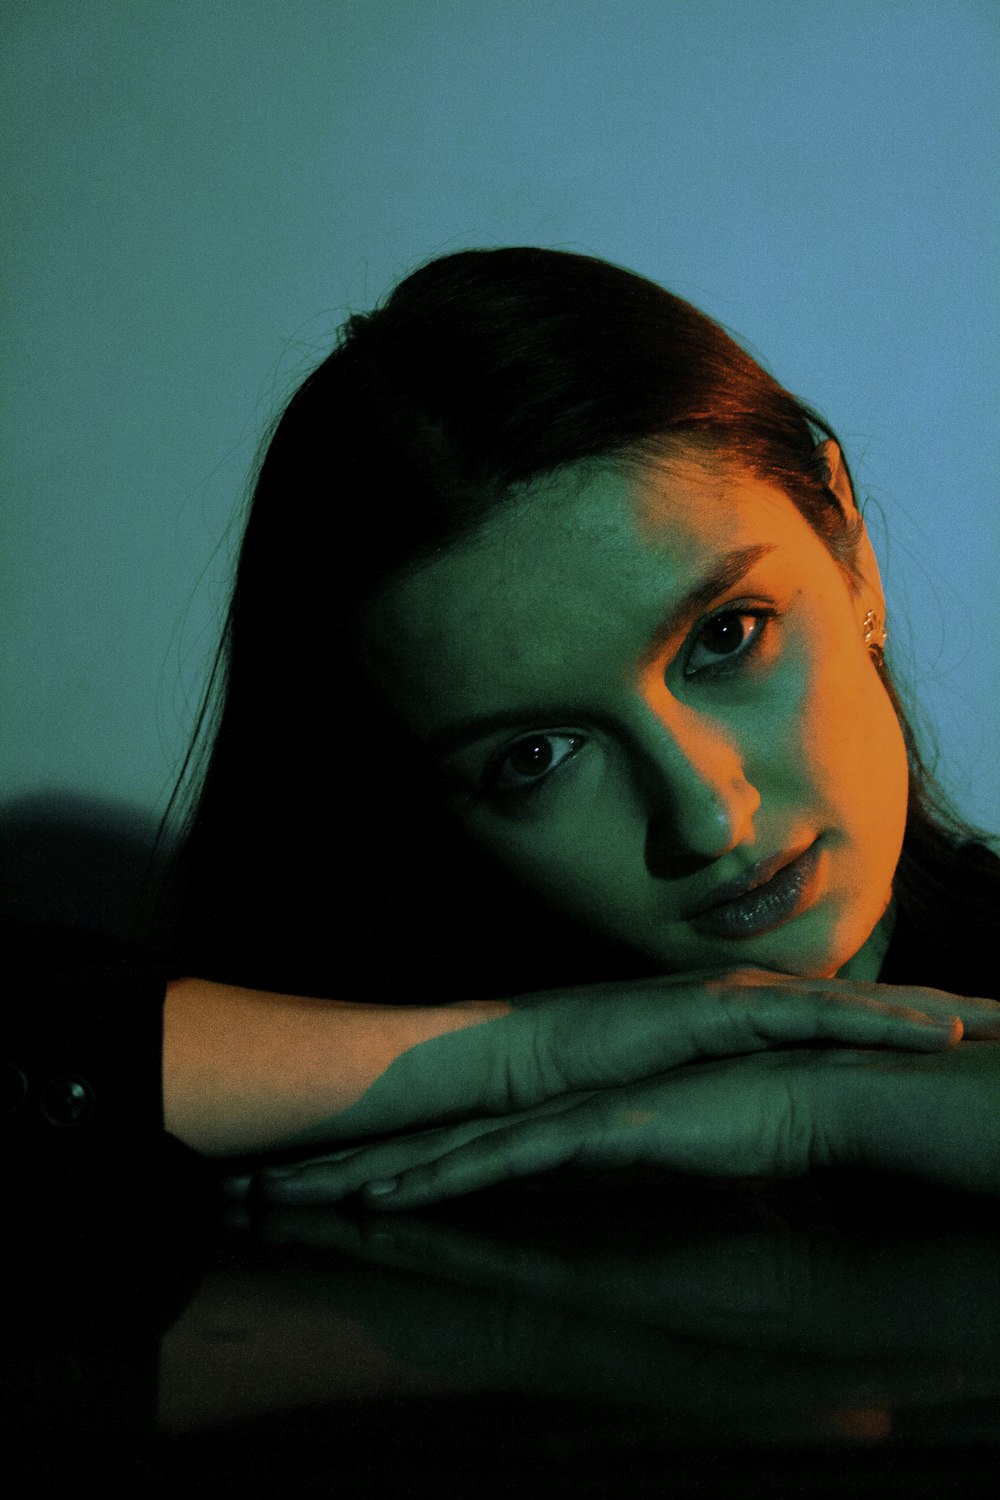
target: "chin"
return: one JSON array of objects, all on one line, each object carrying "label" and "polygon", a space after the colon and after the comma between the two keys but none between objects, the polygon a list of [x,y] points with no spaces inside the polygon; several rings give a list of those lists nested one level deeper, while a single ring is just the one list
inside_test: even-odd
[{"label": "chin", "polygon": [[800,940],[798,945],[789,944],[789,955],[784,971],[805,978],[833,978],[839,976],[859,980],[876,981],[887,942],[876,941],[876,930],[885,911],[884,905],[868,920],[856,921],[833,928],[825,923],[826,931],[818,934],[812,942]]},{"label": "chin", "polygon": [[822,978],[835,976],[840,964],[847,961],[848,955],[841,958],[830,951],[829,945],[821,940],[804,945],[799,937],[774,930],[753,939],[692,949],[679,955],[648,951],[646,957],[669,973],[681,973],[712,969],[726,971],[745,969],[758,969],[800,978]]},{"label": "chin", "polygon": [[722,962],[747,967],[757,967],[783,974],[808,979],[832,978],[857,955],[867,936],[856,937],[841,931],[833,930],[826,912],[813,908],[778,928],[740,945],[730,944]]}]

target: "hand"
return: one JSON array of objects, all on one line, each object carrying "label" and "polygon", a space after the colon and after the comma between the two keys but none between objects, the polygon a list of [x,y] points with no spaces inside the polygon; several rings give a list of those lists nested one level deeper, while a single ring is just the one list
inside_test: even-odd
[{"label": "hand", "polygon": [[519,1111],[574,1090],[626,1083],[704,1057],[736,1055],[788,1043],[831,1042],[941,1049],[961,1030],[952,998],[933,991],[907,991],[901,1007],[892,992],[838,981],[805,983],[758,970],[733,974],[704,973],[530,995],[511,1001],[473,1001],[447,1006],[384,1006],[264,993],[196,980],[177,981],[169,987],[164,1013],[164,1110],[168,1130],[207,1155],[253,1157],[272,1150],[316,1151],[337,1141],[356,1141],[453,1121]]},{"label": "hand", "polygon": [[950,1012],[934,992],[926,992],[929,1014],[920,1015],[868,1002],[859,991],[832,1005],[814,996],[786,1006],[774,976],[762,976],[757,994],[727,976],[695,975],[638,984],[609,985],[523,997],[516,1001],[473,1001],[441,1006],[374,1005],[265,992],[190,978],[170,982],[164,1006],[163,1093],[165,1123],[170,1132],[207,1155],[252,1157],[268,1151],[318,1149],[336,1140],[357,1140],[454,1120],[524,1109],[572,1089],[626,1082],[701,1055],[724,1055],[791,1040],[830,1039],[936,1048],[947,1044]]},{"label": "hand", "polygon": [[728,971],[706,970],[624,984],[608,984],[517,998],[512,1003],[506,1064],[511,1073],[508,1108],[528,1108],[563,1094],[651,1077],[690,1062],[741,1055],[790,1044],[846,1044],[937,1051],[958,1041],[964,1027],[1000,1026],[1000,1004],[992,1000],[964,998],[929,988],[897,987],[837,978],[804,979],[757,968]]},{"label": "hand", "polygon": [[[702,1035],[672,1038],[679,1063],[673,1071],[635,1084],[564,1095],[507,1118],[480,1119],[321,1158],[301,1167],[260,1174],[260,1193],[270,1201],[331,1202],[365,1186],[369,1201],[383,1207],[412,1207],[559,1166],[649,1164],[708,1176],[795,1175],[826,1164],[862,1164],[981,1191],[1000,1191],[1000,1045],[1000,1007],[994,1002],[840,981],[802,981],[755,973],[745,976],[742,996],[728,996],[715,1031],[700,1012]],[[775,1047],[771,1039],[783,1028],[788,1039],[853,1040],[845,1034],[867,1029],[866,1047],[877,1041],[914,1045],[897,1027],[906,1008],[891,1010],[869,996],[876,992],[963,1018],[971,1041],[939,1053]],[[742,1055],[719,1061],[690,1061],[695,1043],[740,1051]],[[672,1011],[660,1014],[661,1031],[667,1031]],[[621,1038],[618,1056],[624,1058],[632,1041]]]},{"label": "hand", "polygon": [[840,980],[802,980],[758,969],[723,972],[713,970],[626,983],[607,984],[524,996],[495,1006],[478,1020],[404,1050],[370,1085],[354,1107],[340,1115],[327,1139],[353,1139],[447,1121],[521,1111],[580,1090],[629,1083],[703,1059],[742,1055],[789,1044],[842,1044],[942,1050],[960,1037],[965,1016],[1000,1015],[996,1002],[963,1000],[931,989],[904,989]]}]

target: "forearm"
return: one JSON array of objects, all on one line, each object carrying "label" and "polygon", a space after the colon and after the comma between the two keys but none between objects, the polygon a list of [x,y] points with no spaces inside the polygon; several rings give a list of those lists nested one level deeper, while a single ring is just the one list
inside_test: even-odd
[{"label": "forearm", "polygon": [[703,974],[522,996],[511,1002],[473,1002],[437,1007],[382,1006],[301,998],[183,978],[169,986],[164,1019],[164,1086],[166,1127],[184,1142],[209,1155],[237,1155],[371,1138],[436,1124],[516,1112],[564,1095],[656,1076],[693,1063],[811,1043],[938,1051],[953,1044],[963,1029],[995,1026],[995,1003],[923,991],[890,991],[840,980],[806,981],[763,973],[744,972],[712,978]]},{"label": "forearm", "polygon": [[436,1007],[377,1006],[290,996],[183,978],[168,985],[164,1014],[163,1076],[165,1125],[170,1132],[204,1154],[215,1156],[252,1154],[288,1146],[308,1145],[416,1127],[461,1113],[503,1107],[492,1095],[487,1048],[449,1045],[442,1057],[424,1052],[414,1067],[414,1048],[509,1014],[504,1003],[482,1002]]}]

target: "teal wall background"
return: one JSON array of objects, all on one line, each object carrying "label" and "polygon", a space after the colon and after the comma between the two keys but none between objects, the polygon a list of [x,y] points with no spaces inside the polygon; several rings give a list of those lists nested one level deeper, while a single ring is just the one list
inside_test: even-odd
[{"label": "teal wall background", "polygon": [[655,277],[722,320],[839,428],[873,515],[890,597],[892,650],[938,731],[951,788],[967,813],[994,826],[1000,821],[1000,653],[998,479],[998,23],[994,0],[239,0],[6,0],[1,19],[0,129],[5,157],[3,250],[2,644],[0,804],[62,792],[124,805],[141,822],[162,809],[185,744],[221,617],[235,516],[258,435],[282,399],[328,346],[337,325],[428,255],[469,245],[534,242],[600,254]]}]

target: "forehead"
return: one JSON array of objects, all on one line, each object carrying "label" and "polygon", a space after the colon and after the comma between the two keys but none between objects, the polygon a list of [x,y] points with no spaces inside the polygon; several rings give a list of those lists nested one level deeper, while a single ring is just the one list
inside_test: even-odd
[{"label": "forehead", "polygon": [[673,462],[634,473],[611,467],[572,470],[532,485],[495,514],[481,531],[386,587],[369,610],[361,635],[371,671],[399,708],[423,722],[461,702],[461,712],[487,711],[555,691],[564,698],[601,672],[622,674],[639,654],[664,612],[710,571],[724,553],[769,542],[801,573],[830,560],[820,541],[785,494],[730,465]]}]

